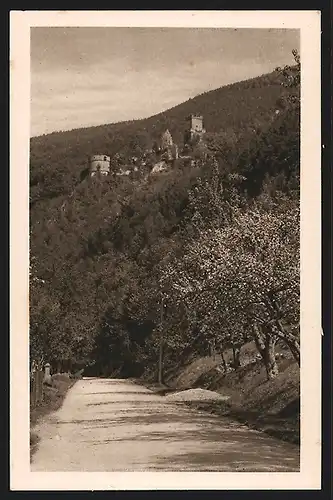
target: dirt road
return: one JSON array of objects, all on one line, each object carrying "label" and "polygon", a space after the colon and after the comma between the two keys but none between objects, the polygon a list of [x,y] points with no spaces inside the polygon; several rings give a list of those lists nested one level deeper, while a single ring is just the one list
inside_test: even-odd
[{"label": "dirt road", "polygon": [[143,387],[126,380],[87,378],[77,382],[70,390],[61,409],[45,418],[36,429],[40,437],[40,442],[31,464],[31,471],[89,471],[93,472],[122,471],[206,471],[225,472],[256,471],[299,471],[299,448],[243,426],[236,422],[170,402]]}]

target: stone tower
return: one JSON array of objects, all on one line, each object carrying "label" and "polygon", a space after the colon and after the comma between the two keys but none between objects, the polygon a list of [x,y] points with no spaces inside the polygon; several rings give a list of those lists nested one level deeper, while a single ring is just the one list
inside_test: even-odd
[{"label": "stone tower", "polygon": [[90,157],[89,166],[90,176],[93,177],[98,175],[102,176],[106,176],[110,174],[110,156],[104,155],[94,155]]},{"label": "stone tower", "polygon": [[187,144],[197,136],[201,139],[202,135],[206,132],[203,126],[203,116],[199,115],[191,114],[185,119],[188,123],[188,127],[186,131],[185,132],[184,139],[184,143]]}]

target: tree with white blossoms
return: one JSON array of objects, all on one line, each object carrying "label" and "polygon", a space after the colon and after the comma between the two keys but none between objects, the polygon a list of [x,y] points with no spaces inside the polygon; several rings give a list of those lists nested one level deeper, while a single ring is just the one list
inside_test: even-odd
[{"label": "tree with white blossoms", "polygon": [[165,266],[161,280],[169,285],[175,300],[182,301],[195,319],[200,318],[200,330],[204,336],[214,336],[220,343],[231,337],[231,343],[240,345],[245,328],[250,330],[265,364],[268,378],[274,378],[278,372],[274,352],[275,341],[280,338],[287,344],[298,363],[300,358],[299,351],[298,319],[299,315],[299,209],[294,203],[287,201],[267,211],[262,209],[260,203],[255,203],[245,211],[233,207],[232,223],[223,227],[208,229],[189,245],[182,260]]}]

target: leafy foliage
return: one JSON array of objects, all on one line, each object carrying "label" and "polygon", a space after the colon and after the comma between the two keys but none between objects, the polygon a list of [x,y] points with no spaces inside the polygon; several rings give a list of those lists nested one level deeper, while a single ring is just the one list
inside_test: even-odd
[{"label": "leafy foliage", "polygon": [[[54,365],[91,365],[96,373],[132,375],[155,369],[161,338],[165,346],[165,363],[171,366],[192,352],[207,352],[207,347],[212,341],[222,350],[231,346],[236,350],[249,338],[254,338],[272,377],[274,373],[274,343],[277,338],[285,342],[299,361],[298,313],[299,245],[299,107],[293,98],[280,110],[278,100],[290,93],[297,94],[297,69],[289,68],[255,79],[235,84],[207,93],[149,119],[52,134],[31,139],[31,235],[30,340],[32,360],[42,356]],[[142,170],[138,176],[112,176],[102,179],[92,179],[83,175],[88,155],[98,152],[112,155],[113,169],[130,164],[132,156],[145,157],[147,163],[153,160],[145,152],[153,147],[161,132],[168,128],[176,142],[181,142],[185,124],[184,117],[191,112],[203,113],[208,131],[204,143],[193,146],[192,156],[198,160],[194,167],[179,159],[168,172],[153,176]],[[291,70],[295,78],[291,87],[281,85]]]}]

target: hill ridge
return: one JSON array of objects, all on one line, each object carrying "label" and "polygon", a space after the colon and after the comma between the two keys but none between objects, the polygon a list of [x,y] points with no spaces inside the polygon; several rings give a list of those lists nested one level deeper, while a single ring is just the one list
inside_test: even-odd
[{"label": "hill ridge", "polygon": [[263,79],[266,77],[277,77],[278,72],[274,70],[274,71],[253,77],[245,80],[241,80],[234,82],[212,89],[202,92],[192,97],[189,97],[188,99],[166,109],[158,112],[146,117],[129,119],[113,122],[103,123],[95,125],[90,125],[82,127],[76,127],[71,129],[65,130],[52,131],[52,132],[31,137],[30,139],[34,140],[47,137],[58,134],[64,134],[72,132],[90,129],[94,129],[103,127],[107,126],[124,125],[132,124],[134,122],[138,123],[147,120],[159,117],[164,114],[174,110],[180,106],[195,100],[203,96],[207,96],[223,89],[224,90],[231,89],[238,86],[238,85],[243,84],[254,82],[259,79]]}]

